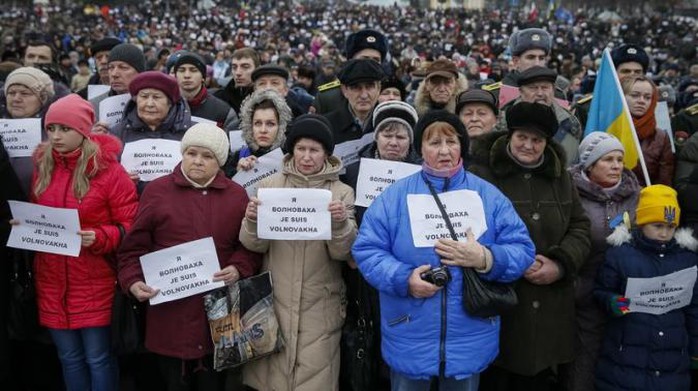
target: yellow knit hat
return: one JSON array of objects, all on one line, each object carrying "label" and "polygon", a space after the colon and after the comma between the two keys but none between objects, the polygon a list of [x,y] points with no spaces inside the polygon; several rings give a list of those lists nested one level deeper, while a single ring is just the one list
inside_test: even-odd
[{"label": "yellow knit hat", "polygon": [[653,185],[642,189],[639,196],[639,200],[636,212],[636,224],[640,226],[651,223],[661,222],[670,224],[679,225],[680,211],[677,199],[677,192],[670,187],[663,185]]}]

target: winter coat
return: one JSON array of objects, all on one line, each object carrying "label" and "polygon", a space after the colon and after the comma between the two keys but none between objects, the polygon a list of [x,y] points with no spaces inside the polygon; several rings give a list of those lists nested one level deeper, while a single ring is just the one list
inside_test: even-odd
[{"label": "winter coat", "polygon": [[231,125],[237,121],[237,114],[227,103],[213,95],[212,93],[205,89],[204,88],[194,100],[187,102],[190,108],[192,116],[203,118],[216,122],[216,126],[225,130],[228,132],[230,131],[237,130]]},{"label": "winter coat", "polygon": [[417,89],[414,104],[416,110],[420,118],[428,111],[434,109],[441,108],[457,115],[459,114],[455,112],[457,98],[460,93],[468,90],[468,80],[463,74],[459,74],[454,91],[445,107],[436,107],[432,101],[429,94],[426,90],[426,82],[420,83]]},{"label": "winter coat", "polygon": [[631,221],[634,221],[640,187],[634,174],[628,169],[623,170],[620,183],[614,188],[605,190],[582,174],[582,167],[577,165],[569,169],[580,196],[581,203],[591,223],[591,250],[587,260],[579,271],[575,286],[575,299],[577,334],[576,354],[572,374],[567,378],[569,390],[589,391],[593,390],[595,367],[605,328],[606,317],[601,308],[594,299],[592,295],[597,272],[603,262],[607,246],[606,238],[611,232],[610,224],[622,216],[624,212],[628,212]]},{"label": "winter coat", "polygon": [[373,131],[373,127],[371,121],[372,117],[372,113],[368,115],[367,120],[363,123],[358,122],[349,109],[349,102],[342,96],[341,102],[331,111],[322,115],[332,124],[333,134],[335,145],[345,142],[359,139],[365,134]]},{"label": "winter coat", "polygon": [[236,113],[239,113],[243,100],[254,91],[252,86],[246,87],[239,87],[239,88],[235,86],[235,81],[231,79],[229,83],[225,87],[214,92],[214,96],[220,99],[229,104]]},{"label": "winter coat", "polygon": [[352,189],[338,180],[342,165],[338,158],[331,156],[321,172],[308,176],[298,173],[294,166],[292,156],[288,154],[284,159],[283,171],[261,181],[259,188],[302,188],[325,189],[332,191],[332,200],[342,200],[347,208],[348,218],[342,223],[332,223],[332,239],[324,241],[265,240],[257,238],[257,222],[245,218],[240,235],[241,242],[250,250],[264,253],[263,270],[270,271],[274,282],[274,306],[285,344],[282,351],[248,364],[244,368],[244,383],[258,390],[295,391],[337,390],[340,362],[339,345],[346,307],[345,289],[341,274],[342,261],[350,260],[350,248],[356,236],[356,226],[353,213],[354,195]]},{"label": "winter coat", "polygon": [[[123,290],[127,293],[133,283],[144,280],[139,257],[155,251],[207,237],[213,237],[221,269],[231,265],[236,267],[242,279],[254,275],[259,268],[260,256],[244,248],[237,239],[248,200],[246,192],[237,184],[228,180],[220,170],[212,183],[207,188],[194,188],[184,175],[179,163],[171,174],[152,181],[143,192],[133,228],[126,237],[118,253],[119,281]],[[202,294],[147,307],[146,315],[145,346],[150,351],[166,356],[184,359],[196,359],[212,353],[213,347]]]},{"label": "winter coat", "polygon": [[564,166],[564,151],[557,143],[549,141],[544,151],[542,165],[534,169],[523,168],[510,157],[508,151],[508,135],[500,132],[484,135],[479,144],[473,149],[474,161],[488,162],[488,165],[471,165],[470,170],[496,186],[511,200],[518,214],[524,221],[536,248],[536,253],[556,261],[562,272],[562,279],[548,285],[536,285],[523,278],[516,282],[519,304],[515,309],[502,316],[502,327],[500,345],[500,355],[494,364],[519,375],[532,376],[553,365],[570,362],[573,358],[575,337],[574,282],[577,273],[586,259],[590,248],[589,221],[583,209],[576,188]]},{"label": "winter coat", "polygon": [[[441,193],[463,189],[477,192],[482,198],[487,229],[478,240],[493,253],[493,266],[489,272],[481,274],[482,279],[506,282],[515,281],[533,263],[534,248],[524,224],[516,214],[510,201],[496,187],[462,169],[447,180],[430,175],[423,171],[402,179],[389,187],[370,206],[364,216],[359,235],[353,247],[353,254],[361,272],[368,282],[380,292],[382,348],[383,357],[392,370],[411,378],[425,379],[439,375],[440,356],[442,349],[445,355],[445,377],[463,379],[481,373],[497,356],[500,321],[499,317],[484,319],[471,316],[463,310],[462,270],[457,267],[448,267],[452,278],[443,290],[430,298],[418,299],[408,294],[408,279],[415,268],[424,264],[441,265],[440,260],[433,247],[415,248],[411,228],[407,200],[407,194],[431,194],[426,179]],[[442,322],[445,322],[446,332],[441,332]]]},{"label": "winter coat", "polygon": [[[693,288],[692,301],[688,306],[659,315],[648,314],[632,311],[621,317],[609,318],[597,368],[596,390],[689,390],[691,379],[690,372],[691,356],[698,356],[698,283]],[[638,229],[629,234],[626,230],[613,233],[614,240],[609,239],[613,246],[606,251],[606,259],[599,272],[594,296],[605,309],[607,314],[611,314],[610,301],[614,295],[624,295],[628,278],[650,278],[665,275],[696,266],[698,243],[691,235],[691,230],[678,230],[671,242],[663,243],[647,239]]]},{"label": "winter coat", "polygon": [[681,221],[682,225],[698,228],[698,168],[698,137],[698,132],[686,140],[677,157],[674,186],[678,193],[678,198],[681,209]]},{"label": "winter coat", "polygon": [[[640,141],[642,152],[650,179],[651,184],[663,184],[671,187],[673,181],[674,175],[675,157],[671,149],[671,142],[668,135],[664,130],[656,129],[656,132],[651,136]],[[641,166],[639,163],[633,170],[638,179],[641,186],[646,186],[645,181]]]},{"label": "winter coat", "polygon": [[35,155],[36,162],[45,153],[53,153],[55,163],[50,184],[42,194],[37,197],[32,193],[32,202],[45,206],[73,209],[77,209],[82,230],[95,230],[96,240],[90,247],[82,247],[78,257],[37,252],[34,261],[34,267],[40,323],[46,327],[56,329],[75,329],[110,325],[115,279],[114,267],[105,257],[116,250],[121,240],[120,225],[126,230],[130,228],[137,209],[137,197],[134,185],[115,157],[122,146],[114,136],[93,134],[91,139],[100,146],[98,157],[99,172],[90,180],[89,190],[82,199],[76,199],[72,187],[72,175],[82,150],[78,149],[66,155],[61,155],[54,151],[48,143],[40,144]]}]

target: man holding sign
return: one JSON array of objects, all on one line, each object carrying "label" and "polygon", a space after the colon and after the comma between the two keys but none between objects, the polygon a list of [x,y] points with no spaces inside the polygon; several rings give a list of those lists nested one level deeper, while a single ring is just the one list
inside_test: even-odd
[{"label": "man holding sign", "polygon": [[[140,301],[150,300],[146,321],[145,347],[157,356],[168,389],[194,389],[194,384],[220,384],[221,374],[212,369],[213,346],[205,311],[202,291],[207,290],[218,282],[230,283],[257,273],[260,257],[244,248],[237,239],[248,198],[242,187],[227,179],[220,169],[228,157],[228,138],[223,130],[213,125],[201,123],[194,126],[185,133],[181,145],[182,161],[170,174],[155,180],[144,190],[132,231],[128,234],[118,254],[120,285]],[[202,364],[208,370],[194,370]],[[210,385],[207,389],[220,389]]]},{"label": "man holding sign", "polygon": [[664,185],[652,185],[641,190],[636,213],[636,228],[630,231],[623,225],[617,228],[607,241],[613,246],[606,251],[606,261],[600,269],[594,295],[610,316],[596,372],[596,389],[689,390],[691,385],[690,369],[698,366],[698,297],[696,287],[697,242],[688,229],[677,230],[681,212],[678,205],[676,191]]}]

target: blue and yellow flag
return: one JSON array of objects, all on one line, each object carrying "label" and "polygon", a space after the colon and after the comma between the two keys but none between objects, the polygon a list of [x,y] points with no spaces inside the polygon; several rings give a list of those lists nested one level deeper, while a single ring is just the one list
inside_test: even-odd
[{"label": "blue and yellow flag", "polygon": [[620,140],[625,149],[624,164],[626,168],[633,169],[639,162],[644,166],[644,162],[639,145],[639,140],[635,132],[634,125],[623,94],[617,74],[608,49],[604,50],[600,67],[598,71],[585,130],[585,136],[594,131],[600,131],[610,133]]}]

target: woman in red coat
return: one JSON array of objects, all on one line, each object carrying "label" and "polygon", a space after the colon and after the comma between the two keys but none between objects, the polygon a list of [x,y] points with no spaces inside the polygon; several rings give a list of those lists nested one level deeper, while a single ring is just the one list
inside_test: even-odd
[{"label": "woman in red coat", "polygon": [[[199,123],[189,128],[181,140],[182,162],[169,174],[150,182],[143,193],[134,225],[118,252],[119,280],[122,287],[141,302],[156,296],[160,292],[146,284],[139,258],[148,253],[207,237],[213,238],[221,270],[212,275],[213,280],[231,283],[256,273],[261,263],[261,256],[244,248],[238,238],[248,199],[246,192],[241,186],[229,180],[220,169],[228,158],[229,142],[225,132],[214,125]],[[213,346],[202,293],[191,296],[146,307],[145,347],[156,355],[168,391],[205,390],[215,391],[224,389],[225,373],[218,373],[212,368]]]},{"label": "woman in red coat", "polygon": [[40,205],[78,210],[81,228],[82,248],[78,257],[37,252],[34,263],[40,323],[48,329],[60,355],[67,391],[90,391],[116,390],[118,385],[118,373],[115,359],[110,350],[110,332],[111,310],[116,277],[113,268],[104,257],[115,251],[121,240],[121,231],[129,229],[137,209],[137,198],[135,186],[116,158],[122,145],[114,136],[91,134],[90,130],[94,122],[94,113],[90,104],[74,93],[57,101],[50,106],[45,118],[45,127],[48,141],[40,145],[35,152],[35,170],[32,191],[32,201]]}]

